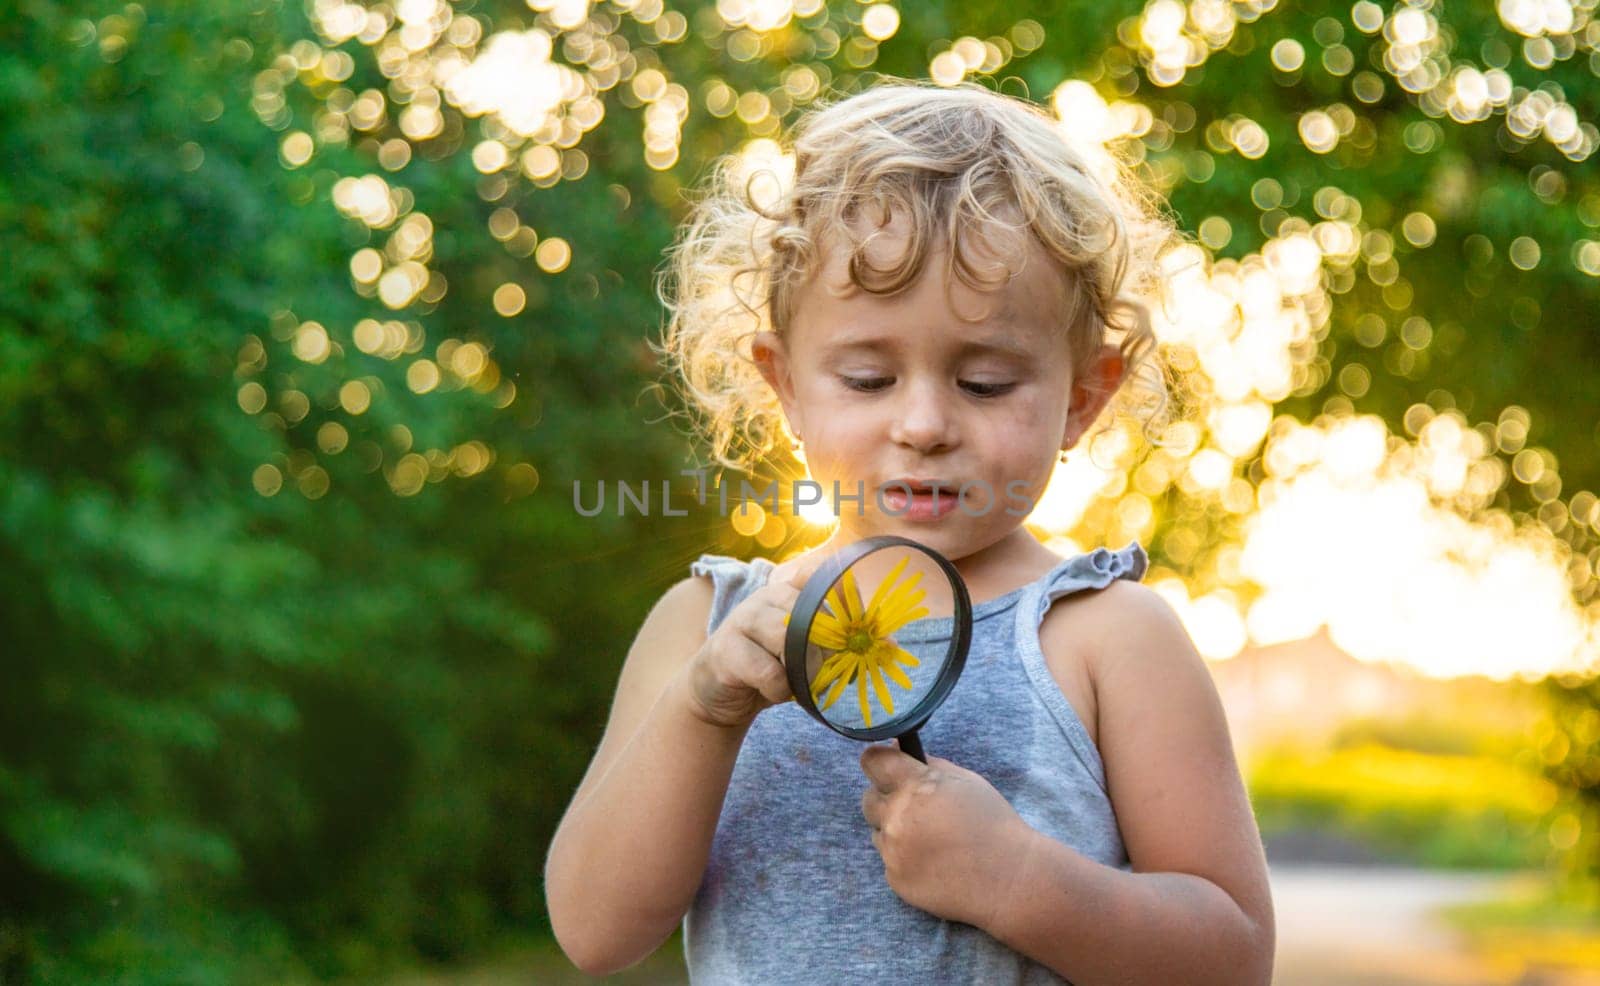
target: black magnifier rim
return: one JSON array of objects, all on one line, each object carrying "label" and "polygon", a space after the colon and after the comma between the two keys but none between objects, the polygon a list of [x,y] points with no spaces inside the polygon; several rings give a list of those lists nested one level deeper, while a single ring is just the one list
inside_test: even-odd
[{"label": "black magnifier rim", "polygon": [[[855,739],[873,741],[896,737],[920,728],[945,699],[964,669],[971,641],[972,619],[970,596],[958,571],[950,561],[933,549],[910,539],[894,535],[878,535],[854,542],[823,561],[801,589],[791,613],[784,646],[786,677],[797,703],[813,717],[835,731]],[[944,573],[953,591],[953,614],[952,639],[939,677],[910,713],[884,725],[869,727],[842,726],[826,719],[816,705],[806,675],[806,661],[812,624],[827,594],[846,569],[868,553],[896,546],[913,548],[929,556]]]}]

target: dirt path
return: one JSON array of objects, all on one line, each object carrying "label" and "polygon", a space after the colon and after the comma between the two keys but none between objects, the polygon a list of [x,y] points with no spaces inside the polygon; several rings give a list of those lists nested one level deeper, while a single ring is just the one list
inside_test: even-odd
[{"label": "dirt path", "polygon": [[1465,952],[1459,936],[1433,915],[1443,905],[1494,898],[1511,892],[1523,877],[1498,873],[1458,873],[1394,867],[1300,865],[1273,865],[1271,872],[1278,936],[1275,986],[1428,986],[1448,984],[1543,986],[1594,986],[1600,979],[1513,968],[1492,968]]}]

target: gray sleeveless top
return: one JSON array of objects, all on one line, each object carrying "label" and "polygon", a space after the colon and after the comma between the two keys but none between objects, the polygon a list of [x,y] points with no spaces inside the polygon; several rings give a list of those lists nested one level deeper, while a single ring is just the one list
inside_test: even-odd
[{"label": "gray sleeveless top", "polygon": [[[903,902],[889,886],[859,803],[869,783],[858,762],[862,743],[834,733],[789,701],[762,711],[753,722],[738,754],[701,885],[684,921],[686,961],[694,986],[844,983],[872,979],[886,983],[1062,984],[1065,980],[974,926],[943,920]],[[1149,560],[1135,541],[1116,552],[1103,547],[1062,561],[1037,581],[973,607],[973,635],[965,670],[949,697],[919,732],[926,750],[985,776],[1031,826],[1108,866],[1131,870],[1108,794],[1099,752],[1046,666],[1037,632],[1052,600],[1076,591],[1103,588],[1116,578],[1141,579]],[[706,553],[690,566],[692,574],[711,576],[715,591],[707,631],[714,630],[735,604],[766,583],[774,564]],[[951,617],[912,621],[895,638],[914,631],[922,641],[949,640]]]}]

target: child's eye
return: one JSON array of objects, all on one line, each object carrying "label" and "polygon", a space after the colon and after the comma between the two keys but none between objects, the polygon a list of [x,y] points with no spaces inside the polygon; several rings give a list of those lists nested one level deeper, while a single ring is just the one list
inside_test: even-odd
[{"label": "child's eye", "polygon": [[992,397],[999,396],[1008,392],[1014,388],[1016,384],[1007,382],[996,383],[969,381],[961,381],[960,385],[975,396],[982,397]]},{"label": "child's eye", "polygon": [[859,377],[841,376],[842,382],[850,389],[862,392],[875,392],[884,388],[893,382],[893,377]]}]

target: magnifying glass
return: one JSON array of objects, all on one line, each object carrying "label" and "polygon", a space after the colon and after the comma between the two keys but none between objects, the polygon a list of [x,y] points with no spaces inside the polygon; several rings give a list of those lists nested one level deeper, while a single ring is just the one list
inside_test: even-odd
[{"label": "magnifying glass", "polygon": [[972,634],[971,601],[964,582],[951,562],[933,549],[901,536],[883,535],[856,541],[822,562],[803,586],[789,618],[784,647],[784,662],[790,688],[800,706],[825,725],[846,736],[867,741],[897,738],[902,750],[927,763],[917,732],[952,690],[965,665]]}]

